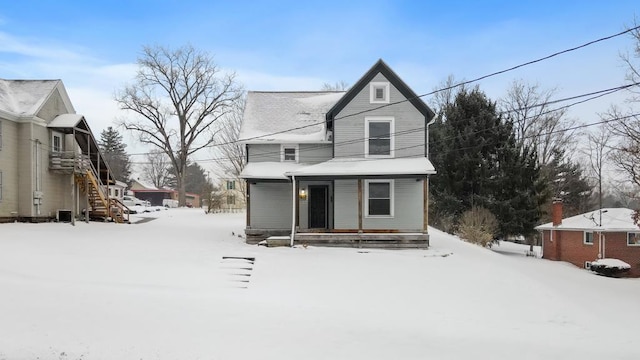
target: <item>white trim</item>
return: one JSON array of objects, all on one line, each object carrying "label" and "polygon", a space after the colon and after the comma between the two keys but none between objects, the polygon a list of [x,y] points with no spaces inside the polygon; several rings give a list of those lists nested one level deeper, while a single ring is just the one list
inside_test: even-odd
[{"label": "white trim", "polygon": [[640,246],[640,243],[636,242],[635,244],[630,244],[629,241],[629,235],[632,234],[636,234],[636,237],[640,237],[640,232],[627,232],[626,240],[627,246],[631,246],[633,247]]},{"label": "white trim", "polygon": [[[364,152],[365,158],[391,158],[395,157],[395,118],[391,116],[366,116],[365,119],[364,129],[365,133],[364,135],[365,139],[364,148]],[[390,143],[390,150],[389,155],[369,155],[369,124],[373,122],[388,122],[390,125],[389,133]]]},{"label": "white trim", "polygon": [[[588,245],[593,245],[594,243],[594,232],[592,231],[584,231],[583,234],[583,244]],[[591,242],[587,242],[587,234],[591,234]]]},{"label": "white trim", "polygon": [[[299,161],[299,145],[297,144],[281,144],[280,155],[280,161],[283,162],[293,162],[298,163]],[[293,149],[291,148],[295,149],[295,160],[285,160],[285,149]]]},{"label": "white trim", "polygon": [[[64,134],[60,132],[52,130],[51,137],[51,143],[50,150],[53,152],[60,152],[64,151]],[[60,140],[60,148],[56,151],[54,147],[55,145],[55,139],[57,136]]]},{"label": "white trim", "polygon": [[[390,102],[390,82],[370,82],[370,104],[382,104]],[[375,95],[376,95],[376,89],[383,89],[384,93],[384,99],[377,99]]]},{"label": "white trim", "polygon": [[[394,218],[394,180],[390,179],[377,179],[373,180],[365,180],[365,190],[363,206],[364,206],[363,212],[366,218]],[[369,183],[389,183],[390,199],[390,215],[369,215]]]}]

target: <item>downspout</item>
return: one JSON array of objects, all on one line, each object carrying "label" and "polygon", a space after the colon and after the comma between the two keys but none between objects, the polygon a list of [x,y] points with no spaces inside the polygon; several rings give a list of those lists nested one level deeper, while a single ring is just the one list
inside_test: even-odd
[{"label": "downspout", "polygon": [[[35,167],[35,192],[40,192],[41,190],[40,183],[41,181],[40,176],[41,178],[40,169],[41,165],[39,160],[40,156],[40,148],[39,146],[40,142],[38,138],[34,142]],[[34,202],[36,206],[36,217],[40,217],[41,213],[40,204],[40,199],[38,198],[36,199],[35,193],[31,193],[33,198],[32,202]]]},{"label": "downspout", "polygon": [[292,175],[292,220],[291,231],[290,242],[290,246],[293,247],[294,243],[295,228],[296,222],[296,191],[296,184],[295,177],[296,176]]}]

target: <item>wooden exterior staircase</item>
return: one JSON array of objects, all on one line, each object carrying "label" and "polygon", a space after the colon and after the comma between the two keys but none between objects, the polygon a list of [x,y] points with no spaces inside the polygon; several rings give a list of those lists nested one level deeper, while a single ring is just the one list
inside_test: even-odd
[{"label": "wooden exterior staircase", "polygon": [[99,219],[106,220],[111,219],[117,223],[129,223],[129,208],[116,198],[109,198],[106,194],[100,180],[97,177],[92,165],[89,163],[88,169],[81,165],[74,173],[75,180],[78,185],[81,192],[86,194],[90,207],[88,215],[90,219]]}]

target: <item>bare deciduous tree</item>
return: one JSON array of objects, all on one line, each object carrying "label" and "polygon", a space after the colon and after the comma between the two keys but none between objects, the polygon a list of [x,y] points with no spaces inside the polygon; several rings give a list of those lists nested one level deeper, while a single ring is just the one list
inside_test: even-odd
[{"label": "bare deciduous tree", "polygon": [[235,74],[223,74],[210,55],[195,49],[191,46],[185,46],[177,49],[170,49],[162,47],[144,47],[142,56],[138,59],[139,68],[134,83],[126,87],[114,97],[121,109],[131,111],[136,117],[130,120],[124,120],[120,123],[127,129],[136,132],[140,142],[152,145],[165,153],[169,158],[176,172],[180,206],[185,206],[185,176],[187,172],[187,159],[196,152],[214,143],[216,135],[212,125],[227,114],[241,95],[240,87],[236,81]]},{"label": "bare deciduous tree", "polygon": [[169,187],[172,176],[170,172],[171,167],[171,163],[167,155],[161,151],[156,151],[146,154],[146,162],[142,168],[142,174],[144,179],[154,185],[155,187],[160,188]]},{"label": "bare deciduous tree", "polygon": [[507,96],[500,101],[501,108],[505,115],[513,121],[517,138],[523,145],[537,148],[538,160],[541,165],[548,164],[552,161],[555,154],[563,154],[574,145],[573,141],[574,131],[561,131],[574,126],[576,122],[566,117],[566,109],[554,110],[552,106],[548,104],[555,94],[555,89],[546,90],[540,89],[538,84],[531,85],[519,80],[515,80],[507,92]]},{"label": "bare deciduous tree", "polygon": [[[610,146],[612,135],[607,126],[603,124],[597,128],[588,133],[588,139],[585,152],[588,157],[590,167],[594,181],[598,186],[598,200],[599,208],[602,209],[603,189],[602,191],[603,171],[606,166],[606,162],[609,156],[611,150]],[[599,223],[601,225],[601,218]]]},{"label": "bare deciduous tree", "polygon": [[246,186],[244,180],[239,177],[246,164],[246,150],[244,144],[238,141],[241,127],[244,108],[245,99],[241,98],[235,104],[231,112],[220,121],[218,132],[218,144],[215,148],[217,153],[217,164],[220,169],[219,178],[231,178],[237,180],[240,185],[239,191],[243,193],[243,199],[246,204]]},{"label": "bare deciduous tree", "polygon": [[434,88],[435,93],[429,102],[431,106],[435,108],[437,113],[442,116],[444,109],[447,105],[452,104],[455,100],[456,95],[460,92],[465,90],[466,86],[463,85],[457,86],[458,83],[464,82],[464,80],[458,82],[455,78],[451,73],[447,78]]},{"label": "bare deciduous tree", "polygon": [[321,87],[321,91],[344,91],[348,89],[349,87],[348,83],[343,80],[334,83],[333,84],[325,82]]}]

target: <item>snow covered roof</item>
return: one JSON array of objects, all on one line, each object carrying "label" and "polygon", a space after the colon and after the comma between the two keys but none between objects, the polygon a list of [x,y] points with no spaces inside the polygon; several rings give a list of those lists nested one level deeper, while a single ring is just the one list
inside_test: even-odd
[{"label": "snow covered roof", "polygon": [[301,164],[293,162],[249,162],[244,168],[240,176],[241,178],[248,179],[263,179],[284,180],[288,180],[288,177],[284,174],[309,165],[305,164]]},{"label": "snow covered roof", "polygon": [[249,91],[247,97],[239,139],[245,143],[314,143],[327,141],[325,126],[325,118],[327,111],[344,95],[343,91],[279,92],[271,92]]},{"label": "snow covered roof", "polygon": [[83,119],[83,115],[77,114],[62,114],[55,117],[47,126],[51,128],[73,128]]},{"label": "snow covered roof", "polygon": [[10,80],[0,79],[0,109],[18,116],[31,115],[35,115],[51,93],[61,81],[59,80]]},{"label": "snow covered roof", "polygon": [[134,182],[136,182],[142,187],[146,190],[159,190],[157,187],[150,183],[145,182],[144,180],[136,179],[135,178]]},{"label": "snow covered roof", "polygon": [[586,230],[599,231],[610,231],[608,232],[619,231],[623,232],[632,231],[640,231],[640,228],[633,223],[632,216],[634,210],[626,208],[602,208],[602,226],[598,226],[599,218],[600,217],[599,210],[596,210],[564,219],[560,225],[555,226],[550,222],[536,227],[537,230],[575,230],[582,231]]},{"label": "snow covered roof", "polygon": [[300,169],[288,172],[286,175],[302,176],[334,176],[338,177],[361,176],[422,175],[435,174],[436,172],[433,166],[429,160],[423,157],[416,158],[396,158],[380,159],[358,158],[340,158],[334,159],[321,163],[304,167]]}]

